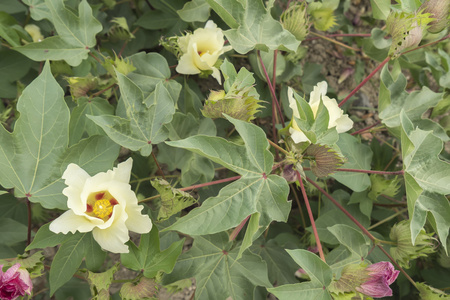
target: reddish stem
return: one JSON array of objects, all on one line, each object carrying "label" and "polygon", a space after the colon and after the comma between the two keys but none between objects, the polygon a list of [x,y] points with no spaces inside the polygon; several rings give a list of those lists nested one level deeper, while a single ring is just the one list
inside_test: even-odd
[{"label": "reddish stem", "polygon": [[[274,52],[274,56],[273,61],[274,59],[273,66],[273,70],[272,85],[275,93],[276,89],[276,74],[277,58],[278,50],[275,50]],[[282,113],[280,117],[283,118]],[[284,124],[284,122],[282,119],[282,124]]]},{"label": "reddish stem", "polygon": [[376,239],[365,227],[361,225],[359,221],[354,218],[343,206],[330,195],[322,188],[316,183],[312,180],[306,176],[306,180],[309,182],[314,186],[321,192],[331,201],[352,221],[375,243]]},{"label": "reddish stem", "polygon": [[413,284],[413,286],[417,288],[415,281],[414,281],[394,259],[382,246],[383,245],[377,245],[379,248],[392,262],[403,274],[408,280],[409,281]]},{"label": "reddish stem", "polygon": [[167,181],[163,171],[162,170],[159,164],[153,151],[151,153],[154,160],[160,173],[163,178],[163,179]]},{"label": "reddish stem", "polygon": [[210,182],[196,185],[191,186],[179,189],[179,190],[184,191],[186,191],[198,188],[209,186],[226,182],[228,182],[240,179],[242,177],[240,176],[236,176],[228,178],[227,178]]},{"label": "reddish stem", "polygon": [[31,238],[32,222],[32,218],[31,203],[27,197],[26,201],[27,205],[28,219],[27,238],[27,247],[31,242]]},{"label": "reddish stem", "polygon": [[[271,92],[272,100],[273,101],[272,105],[273,113],[274,114],[276,114],[277,110],[280,117],[281,121],[284,127],[284,118],[281,109],[280,105],[276,96],[275,90],[271,83],[267,70],[262,60],[261,53],[260,55],[260,50],[257,50],[257,54],[258,58],[263,70],[264,75],[268,84],[270,92]],[[273,103],[274,103],[275,103],[277,109],[276,111]]]},{"label": "reddish stem", "polygon": [[400,54],[401,55],[417,50],[422,48],[427,47],[434,44],[438,43],[449,38],[450,38],[450,34],[447,35],[440,39],[423,45],[407,51]]},{"label": "reddish stem", "polygon": [[246,221],[247,222],[251,215],[249,215],[236,227],[230,235],[229,237],[229,241],[233,241],[237,236],[245,225]]},{"label": "reddish stem", "polygon": [[369,126],[356,131],[350,134],[352,135],[356,135],[366,131],[380,124],[381,122],[381,120],[380,120],[375,123]]},{"label": "reddish stem", "polygon": [[321,244],[317,230],[315,223],[314,218],[305,189],[302,180],[300,173],[296,171],[298,177],[298,181],[300,185],[301,191],[303,196],[310,220],[317,246],[320,258],[326,263],[326,262]]},{"label": "reddish stem", "polygon": [[388,63],[391,58],[389,55],[385,60],[376,67],[363,81],[349,94],[345,99],[340,102],[338,106],[340,107],[346,103],[359,89],[367,83],[367,81],[371,79],[386,63]]}]

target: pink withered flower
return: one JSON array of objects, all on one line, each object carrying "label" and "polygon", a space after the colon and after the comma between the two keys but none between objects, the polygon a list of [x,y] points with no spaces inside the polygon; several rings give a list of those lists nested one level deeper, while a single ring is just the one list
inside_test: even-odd
[{"label": "pink withered flower", "polygon": [[4,265],[0,265],[0,299],[5,300],[13,300],[17,298],[26,294],[31,295],[32,285],[31,279],[28,271],[24,269],[20,269],[20,264],[18,263],[10,267],[4,274],[2,270],[3,266]]},{"label": "pink withered flower", "polygon": [[393,265],[389,262],[381,262],[370,265],[366,268],[369,278],[362,284],[356,288],[357,291],[365,295],[375,298],[380,298],[388,296],[392,296],[392,291],[389,286],[395,281],[400,271],[394,269]]}]

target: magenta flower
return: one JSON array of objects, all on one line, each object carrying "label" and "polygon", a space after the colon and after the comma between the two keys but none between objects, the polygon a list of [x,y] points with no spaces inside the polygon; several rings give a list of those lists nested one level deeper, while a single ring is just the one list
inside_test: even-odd
[{"label": "magenta flower", "polygon": [[391,284],[395,281],[400,271],[394,269],[393,265],[389,262],[380,262],[371,265],[366,268],[369,278],[362,284],[356,288],[357,291],[371,297],[376,298],[380,298],[388,296],[392,296],[392,291],[389,286]]},{"label": "magenta flower", "polygon": [[24,296],[25,293],[31,295],[32,285],[31,279],[28,271],[24,269],[19,269],[21,265],[17,263],[11,267],[4,273],[2,272],[3,265],[0,265],[0,299],[5,300],[14,300],[20,296]]}]

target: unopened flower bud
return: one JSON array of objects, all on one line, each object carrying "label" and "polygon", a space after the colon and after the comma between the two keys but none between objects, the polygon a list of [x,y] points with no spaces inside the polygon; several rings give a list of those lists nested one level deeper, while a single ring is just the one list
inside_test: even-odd
[{"label": "unopened flower bud", "polygon": [[437,33],[443,30],[448,27],[449,27],[450,23],[450,0],[428,0],[422,4],[422,5],[419,9],[419,11],[423,9],[423,13],[429,13],[431,17],[435,19],[429,23],[428,31],[432,33]]},{"label": "unopened flower bud", "polygon": [[290,164],[283,167],[282,176],[286,181],[290,182],[294,182],[298,180],[298,178],[296,170],[294,169],[294,165]]},{"label": "unopened flower bud", "polygon": [[344,159],[339,153],[327,146],[323,145],[312,144],[307,148],[305,152],[306,158],[310,158],[311,171],[318,177],[325,177],[335,172],[340,167],[345,163]]},{"label": "unopened flower bud", "polygon": [[226,94],[224,90],[218,91],[212,91],[206,100],[202,112],[205,117],[212,118],[224,118],[223,114],[226,114],[236,119],[246,121],[250,121],[255,118],[255,115],[262,106],[260,104],[259,96],[252,86],[241,89],[232,87]]},{"label": "unopened flower bud", "polygon": [[435,248],[433,242],[432,233],[428,234],[422,228],[415,241],[413,245],[412,241],[410,227],[410,220],[404,220],[394,225],[391,230],[390,235],[390,239],[396,243],[397,245],[390,248],[390,253],[395,260],[404,268],[409,268],[409,261],[422,257],[435,252]]},{"label": "unopened flower bud", "polygon": [[33,42],[41,42],[44,38],[44,37],[41,33],[40,29],[37,25],[31,24],[29,24],[24,27],[24,28],[27,33],[32,37]]},{"label": "unopened flower bud", "polygon": [[297,40],[303,41],[308,34],[310,25],[309,22],[309,18],[306,12],[306,7],[305,2],[299,3],[301,4],[296,3],[292,5],[282,13],[280,19],[281,25],[282,23],[283,28],[287,30],[294,35]]}]

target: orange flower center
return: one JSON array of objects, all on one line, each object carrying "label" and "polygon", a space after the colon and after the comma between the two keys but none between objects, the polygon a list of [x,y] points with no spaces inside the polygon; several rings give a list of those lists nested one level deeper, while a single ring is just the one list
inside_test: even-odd
[{"label": "orange flower center", "polygon": [[101,219],[106,222],[112,215],[114,205],[118,205],[118,201],[107,191],[102,191],[98,192],[92,193],[88,196],[86,207],[86,214],[92,217],[95,217]]}]

